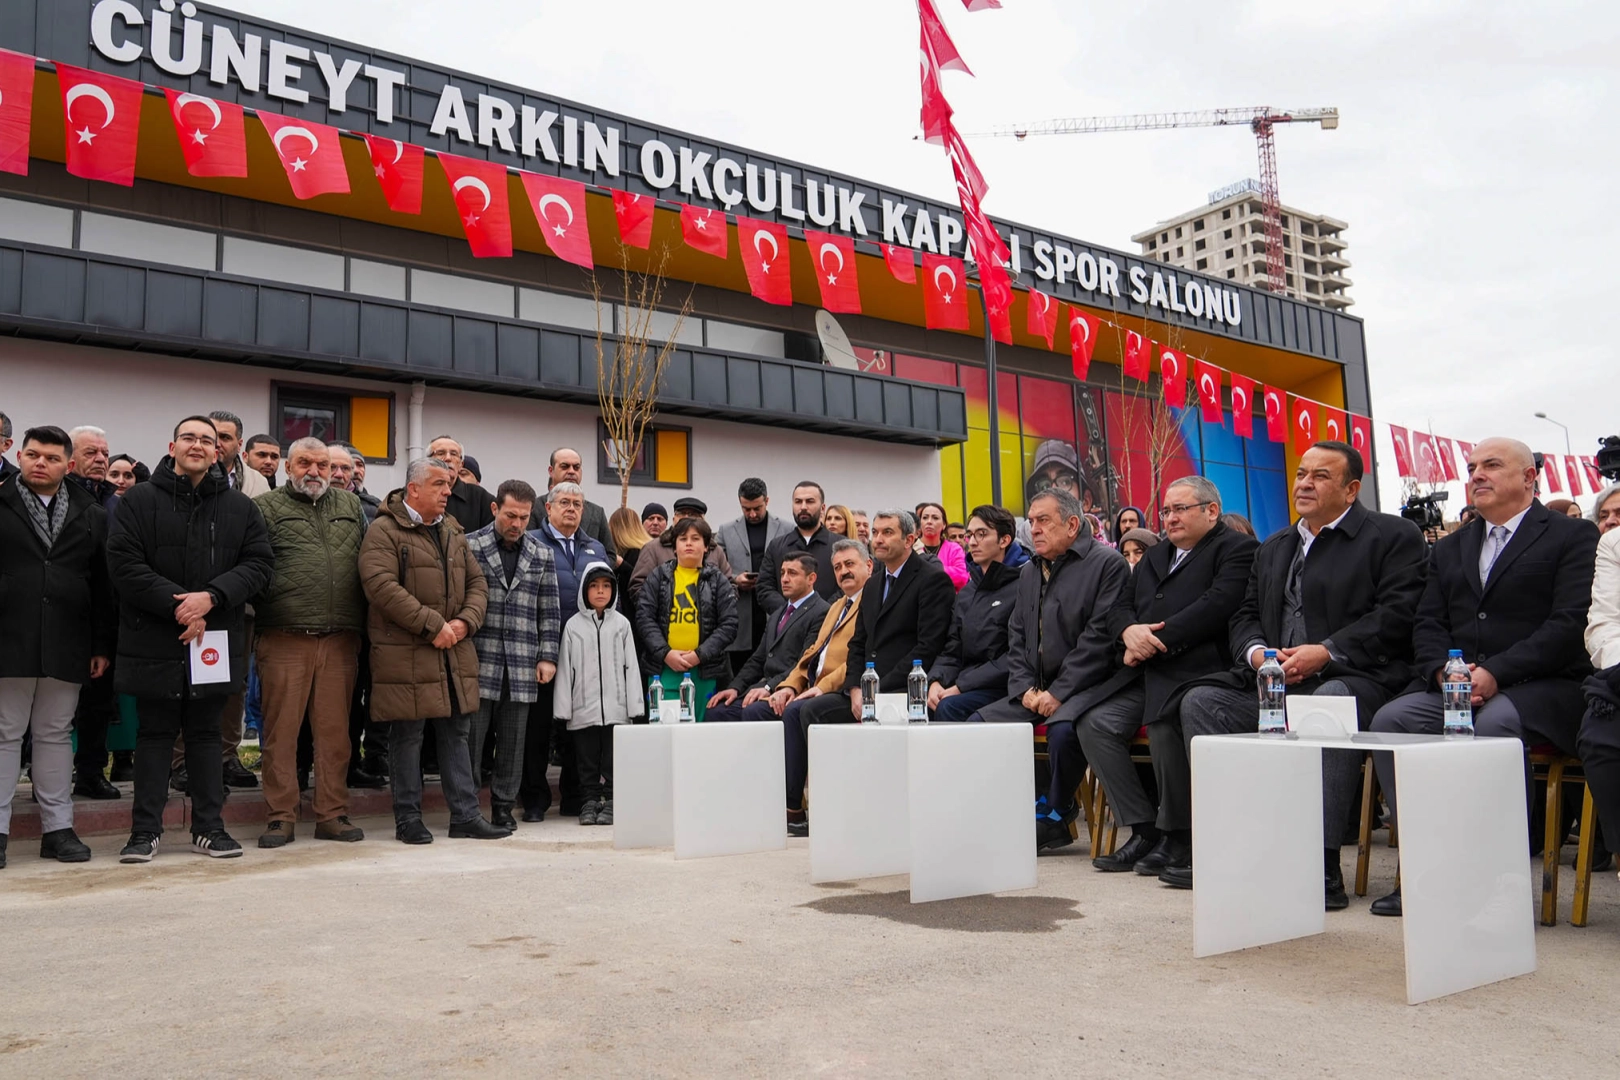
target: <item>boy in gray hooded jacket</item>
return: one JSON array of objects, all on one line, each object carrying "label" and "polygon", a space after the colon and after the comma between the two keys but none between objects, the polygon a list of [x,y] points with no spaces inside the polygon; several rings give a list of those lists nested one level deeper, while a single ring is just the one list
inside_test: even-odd
[{"label": "boy in gray hooded jacket", "polygon": [[631,623],[613,607],[618,587],[616,573],[603,562],[589,563],[580,579],[579,612],[569,619],[563,630],[555,682],[554,715],[566,721],[576,756],[583,802],[579,821],[582,825],[613,824],[612,786],[613,725],[628,723],[646,712],[640,689],[640,673]]}]

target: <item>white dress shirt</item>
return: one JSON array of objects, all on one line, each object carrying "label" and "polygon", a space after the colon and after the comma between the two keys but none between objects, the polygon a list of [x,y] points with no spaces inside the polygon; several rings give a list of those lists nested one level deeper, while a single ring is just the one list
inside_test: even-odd
[{"label": "white dress shirt", "polygon": [[[1482,585],[1488,580],[1489,572],[1509,543],[1528,512],[1529,506],[1499,526],[1494,526],[1487,520],[1482,522],[1485,526],[1485,536],[1480,555],[1479,574]],[[1493,543],[1492,535],[1498,528],[1505,529],[1506,533]]]}]

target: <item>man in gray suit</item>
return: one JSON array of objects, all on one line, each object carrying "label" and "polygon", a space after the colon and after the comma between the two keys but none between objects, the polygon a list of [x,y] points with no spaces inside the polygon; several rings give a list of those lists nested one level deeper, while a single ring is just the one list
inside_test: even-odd
[{"label": "man in gray suit", "polygon": [[815,591],[816,565],[814,557],[806,553],[791,556],[782,565],[779,584],[787,602],[782,611],[770,619],[758,645],[729,687],[718,692],[709,700],[705,722],[776,719],[767,699],[779,682],[792,672],[803,654],[807,642],[826,616],[830,605]]},{"label": "man in gray suit", "polygon": [[[527,530],[531,532],[543,529],[547,523],[546,508],[550,490],[560,483],[583,484],[583,466],[580,454],[572,448],[563,447],[553,451],[548,462],[548,480],[546,498],[536,503]],[[608,553],[610,566],[617,563],[617,553],[607,522],[606,512],[601,505],[586,500],[578,531],[598,540]]]},{"label": "man in gray suit", "polygon": [[718,528],[716,540],[734,571],[732,582],[738,592],[738,631],[731,654],[733,669],[738,670],[745,664],[763,637],[767,621],[756,584],[765,559],[766,548],[773,541],[791,531],[790,523],[768,513],[769,498],[766,483],[760,478],[747,478],[740,485],[737,493],[742,516]]}]

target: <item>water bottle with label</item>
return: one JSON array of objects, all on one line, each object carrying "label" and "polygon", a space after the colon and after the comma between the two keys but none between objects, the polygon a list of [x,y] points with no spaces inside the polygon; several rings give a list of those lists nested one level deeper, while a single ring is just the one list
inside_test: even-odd
[{"label": "water bottle with label", "polygon": [[647,696],[648,723],[662,723],[663,686],[660,678],[654,676],[649,681]]},{"label": "water bottle with label", "polygon": [[1286,704],[1286,677],[1278,660],[1276,649],[1265,649],[1263,662],[1258,672],[1259,718],[1259,733],[1271,735],[1287,735]]},{"label": "water bottle with label", "polygon": [[694,722],[696,711],[696,687],[690,672],[685,673],[679,686],[679,722]]},{"label": "water bottle with label", "polygon": [[907,687],[907,699],[908,723],[928,723],[928,708],[927,703],[929,686],[927,675],[920,659],[914,659],[912,668],[908,674]]},{"label": "water bottle with label", "polygon": [[1475,734],[1471,701],[1472,693],[1472,680],[1471,671],[1460,649],[1451,649],[1444,670],[1442,684],[1443,708],[1443,732],[1445,736],[1471,737]]},{"label": "water bottle with label", "polygon": [[877,700],[880,682],[873,662],[867,662],[860,681],[862,698],[861,723],[877,723]]}]

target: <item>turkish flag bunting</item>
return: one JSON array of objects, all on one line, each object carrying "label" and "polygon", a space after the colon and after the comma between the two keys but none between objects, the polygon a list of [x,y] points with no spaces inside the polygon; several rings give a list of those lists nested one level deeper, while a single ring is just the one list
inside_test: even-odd
[{"label": "turkish flag bunting", "polygon": [[816,280],[820,289],[823,307],[833,313],[861,313],[861,307],[853,238],[805,229],[805,240],[816,268]]},{"label": "turkish flag bunting", "polygon": [[999,9],[1002,7],[1000,0],[964,0],[964,4],[967,10],[971,12],[993,9]]},{"label": "turkish flag bunting", "polygon": [[922,32],[923,45],[938,70],[955,70],[971,76],[973,74],[963,60],[951,39],[932,0],[917,0]]},{"label": "turkish flag bunting", "polygon": [[1589,456],[1581,456],[1580,462],[1584,469],[1588,483],[1594,494],[1599,493],[1604,485],[1604,479],[1593,458]]},{"label": "turkish flag bunting", "polygon": [[1053,348],[1059,312],[1059,305],[1051,297],[1037,289],[1032,288],[1028,294],[1026,331],[1033,336],[1043,337],[1049,349]]},{"label": "turkish flag bunting", "polygon": [[65,122],[66,168],[70,175],[129,186],[133,186],[141,106],[144,90],[141,82],[57,63],[56,68],[61,90]]},{"label": "turkish flag bunting", "polygon": [[986,224],[981,205],[988,192],[988,185],[960,134],[952,124],[947,124],[945,137],[958,187],[961,192],[964,209],[976,215]]},{"label": "turkish flag bunting", "polygon": [[1552,494],[1563,494],[1563,488],[1558,468],[1556,455],[1543,454],[1543,473],[1545,477],[1548,492]]},{"label": "turkish flag bunting", "polygon": [[394,212],[415,215],[421,212],[424,183],[425,153],[422,147],[395,139],[364,134],[374,172],[390,209]]},{"label": "turkish flag bunting", "polygon": [[1416,473],[1413,467],[1410,445],[1410,436],[1408,430],[1394,425],[1390,425],[1398,476],[1402,478],[1415,478]]},{"label": "turkish flag bunting", "polygon": [[788,248],[788,235],[785,226],[739,216],[737,222],[740,252],[752,295],[768,303],[786,306],[793,304]]},{"label": "turkish flag bunting", "polygon": [[201,177],[242,177],[248,176],[244,114],[242,106],[190,93],[183,93],[166,88],[165,93],[184,159],[191,175]]},{"label": "turkish flag bunting", "polygon": [[328,193],[349,193],[350,187],[337,129],[310,121],[261,111],[257,115],[267,132],[285,170],[294,195],[302,201]]},{"label": "turkish flag bunting", "polygon": [[30,144],[32,98],[35,78],[35,60],[33,56],[0,50],[0,170],[26,176]]},{"label": "turkish flag bunting", "polygon": [[1186,355],[1180,351],[1166,346],[1158,346],[1159,363],[1165,403],[1172,408],[1181,409],[1186,407],[1188,368]]},{"label": "turkish flag bunting", "polygon": [[996,342],[1011,345],[1013,341],[1011,315],[1010,308],[989,306],[987,309],[991,335]]},{"label": "turkish flag bunting", "polygon": [[[1580,478],[1580,466],[1574,457],[1566,456],[1564,460],[1567,478],[1569,482],[1569,491],[1572,496],[1580,496],[1584,494]],[[1592,493],[1596,495],[1596,490]]]},{"label": "turkish flag bunting", "polygon": [[1193,372],[1198,391],[1198,396],[1202,421],[1208,423],[1221,424],[1223,420],[1223,412],[1221,394],[1221,369],[1200,359],[1194,361]]},{"label": "turkish flag bunting", "polygon": [[629,246],[645,249],[649,248],[656,200],[653,196],[617,190],[613,192],[614,209],[622,242]]},{"label": "turkish flag bunting", "polygon": [[1232,388],[1231,393],[1234,433],[1245,438],[1253,438],[1254,392],[1257,384],[1251,379],[1233,372],[1230,377]]},{"label": "turkish flag bunting", "polygon": [[1343,442],[1347,441],[1346,415],[1344,411],[1325,406],[1321,407],[1321,438],[1325,441],[1334,441]]},{"label": "turkish flag bunting", "polygon": [[1317,442],[1318,412],[1316,403],[1307,399],[1294,397],[1291,413],[1291,425],[1293,432],[1293,445],[1296,454],[1302,454]]},{"label": "turkish flag bunting", "polygon": [[951,126],[952,109],[945,97],[940,86],[938,69],[933,65],[928,49],[925,36],[920,45],[921,91],[921,108],[920,121],[924,142],[942,146],[945,142],[947,129]]},{"label": "turkish flag bunting", "polygon": [[1457,440],[1457,446],[1462,457],[1466,472],[1466,465],[1473,452],[1474,444]]},{"label": "turkish flag bunting", "polygon": [[1447,482],[1456,482],[1460,479],[1456,466],[1454,447],[1450,439],[1435,437],[1434,441],[1443,476]]},{"label": "turkish flag bunting", "polygon": [[723,259],[728,257],[729,247],[725,213],[683,204],[680,210],[683,238],[688,245],[696,250]]},{"label": "turkish flag bunting", "polygon": [[1361,455],[1364,467],[1370,469],[1372,463],[1371,459],[1373,438],[1372,438],[1371,419],[1351,413],[1349,417],[1350,435],[1350,445]]},{"label": "turkish flag bunting", "polygon": [[530,205],[534,210],[546,243],[558,258],[588,269],[594,269],[587,218],[585,185],[577,181],[524,172],[519,174]]},{"label": "turkish flag bunting", "polygon": [[916,283],[916,267],[912,250],[902,246],[886,244],[880,244],[886,265],[893,277],[903,283],[912,284]]},{"label": "turkish flag bunting", "polygon": [[1127,330],[1125,336],[1123,368],[1125,374],[1142,382],[1147,382],[1150,376],[1151,358],[1154,351],[1154,342],[1133,330]]},{"label": "turkish flag bunting", "polygon": [[1263,404],[1269,441],[1280,443],[1287,443],[1289,424],[1285,393],[1279,389],[1268,385],[1263,389]]},{"label": "turkish flag bunting", "polygon": [[1432,435],[1428,433],[1414,431],[1409,438],[1416,469],[1416,478],[1419,483],[1437,484],[1444,482],[1444,474],[1441,468]]},{"label": "turkish flag bunting", "polygon": [[473,255],[478,258],[510,257],[513,253],[510,210],[506,169],[504,165],[484,160],[467,158],[440,152],[437,157],[450,183],[453,198]]},{"label": "turkish flag bunting", "polygon": [[969,324],[966,302],[965,265],[962,259],[923,252],[921,256],[925,307],[925,326],[929,329],[966,330]]},{"label": "turkish flag bunting", "polygon": [[1073,372],[1075,378],[1082,381],[1086,380],[1094,351],[1100,321],[1072,305],[1068,307],[1070,344]]}]

